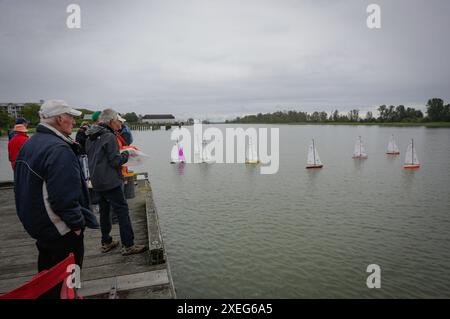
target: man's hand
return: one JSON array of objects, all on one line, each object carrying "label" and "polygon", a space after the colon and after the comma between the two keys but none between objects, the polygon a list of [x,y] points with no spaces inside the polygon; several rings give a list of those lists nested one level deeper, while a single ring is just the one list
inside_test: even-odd
[{"label": "man's hand", "polygon": [[138,155],[135,151],[134,149],[128,148],[121,151],[123,152],[127,152],[129,157],[136,157]]},{"label": "man's hand", "polygon": [[75,234],[77,234],[79,237],[81,233],[81,229],[76,230],[75,231],[74,230]]}]

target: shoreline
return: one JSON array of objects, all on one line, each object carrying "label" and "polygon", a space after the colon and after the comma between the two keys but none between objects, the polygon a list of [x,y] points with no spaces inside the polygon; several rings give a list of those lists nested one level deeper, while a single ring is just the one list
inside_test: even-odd
[{"label": "shoreline", "polygon": [[395,122],[385,123],[375,123],[353,122],[288,122],[284,123],[280,122],[279,123],[257,122],[245,123],[247,122],[231,123],[232,122],[227,123],[213,123],[216,124],[256,124],[279,125],[327,125],[350,126],[381,126],[404,127],[415,127],[438,128],[450,128],[450,122],[436,122],[414,123]]},{"label": "shoreline", "polygon": [[[325,125],[348,126],[375,126],[398,127],[414,127],[437,128],[450,128],[450,122],[426,122],[416,123],[396,122],[382,123],[348,122],[275,122],[271,123],[267,122],[249,122],[251,123],[243,122],[236,123],[234,122],[212,122],[204,125],[225,124],[237,125],[242,124],[249,125],[253,124],[262,125],[262,124],[269,125]],[[30,127],[28,133],[35,133],[36,127]],[[78,128],[74,128],[71,132],[76,133],[78,130]],[[0,137],[7,136],[6,134],[0,135]]]}]

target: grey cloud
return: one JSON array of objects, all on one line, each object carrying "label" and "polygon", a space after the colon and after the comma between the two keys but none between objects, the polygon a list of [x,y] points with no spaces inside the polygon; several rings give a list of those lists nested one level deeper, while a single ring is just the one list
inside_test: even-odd
[{"label": "grey cloud", "polygon": [[[63,98],[76,105],[92,107],[114,107],[122,111],[135,111],[139,113],[169,112],[181,117],[195,116],[217,118],[244,113],[267,112],[280,108],[287,109],[294,108],[308,111],[359,108],[365,111],[384,103],[422,105],[431,97],[450,98],[450,63],[447,57],[450,46],[448,39],[450,2],[444,0],[424,1],[355,1],[227,1],[223,0],[189,1],[43,1],[1,0],[0,5],[0,96],[3,101],[29,101],[55,97]],[[66,5],[77,2],[82,8],[82,30],[69,30],[65,27]],[[365,24],[367,4],[377,2],[382,7],[382,30],[368,30]]]}]

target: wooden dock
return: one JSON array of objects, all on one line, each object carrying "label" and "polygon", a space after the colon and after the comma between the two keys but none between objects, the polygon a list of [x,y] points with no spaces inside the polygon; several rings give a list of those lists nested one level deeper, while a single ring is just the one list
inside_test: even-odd
[{"label": "wooden dock", "polygon": [[[105,254],[101,253],[101,231],[88,229],[85,232],[85,252],[83,266],[81,274],[81,284],[80,295],[87,298],[176,298],[176,295],[166,254],[159,226],[157,211],[154,204],[151,187],[146,174],[137,174],[135,181],[135,198],[128,200],[136,244],[147,244],[150,248],[148,252],[136,255],[122,256],[119,247]],[[16,213],[12,183],[0,183],[0,287],[0,295],[24,284],[37,273],[37,260],[38,252],[34,241],[25,231]],[[112,233],[113,239],[120,240],[118,225],[114,224]]]}]

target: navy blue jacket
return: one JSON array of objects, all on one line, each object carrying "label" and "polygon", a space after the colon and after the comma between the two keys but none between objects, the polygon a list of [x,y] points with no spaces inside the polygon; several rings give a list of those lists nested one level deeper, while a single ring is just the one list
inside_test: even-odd
[{"label": "navy blue jacket", "polygon": [[82,175],[82,170],[77,154],[77,144],[68,143],[63,137],[41,123],[37,128],[35,133],[22,147],[17,157],[14,172],[16,209],[20,220],[30,236],[40,241],[50,241],[55,240],[73,230],[99,227],[97,220],[89,208],[89,197],[87,187]]},{"label": "navy blue jacket", "polygon": [[123,124],[121,128],[120,128],[118,132],[126,142],[128,144],[126,145],[131,145],[133,142],[133,137],[131,131],[127,125],[125,124]]}]

